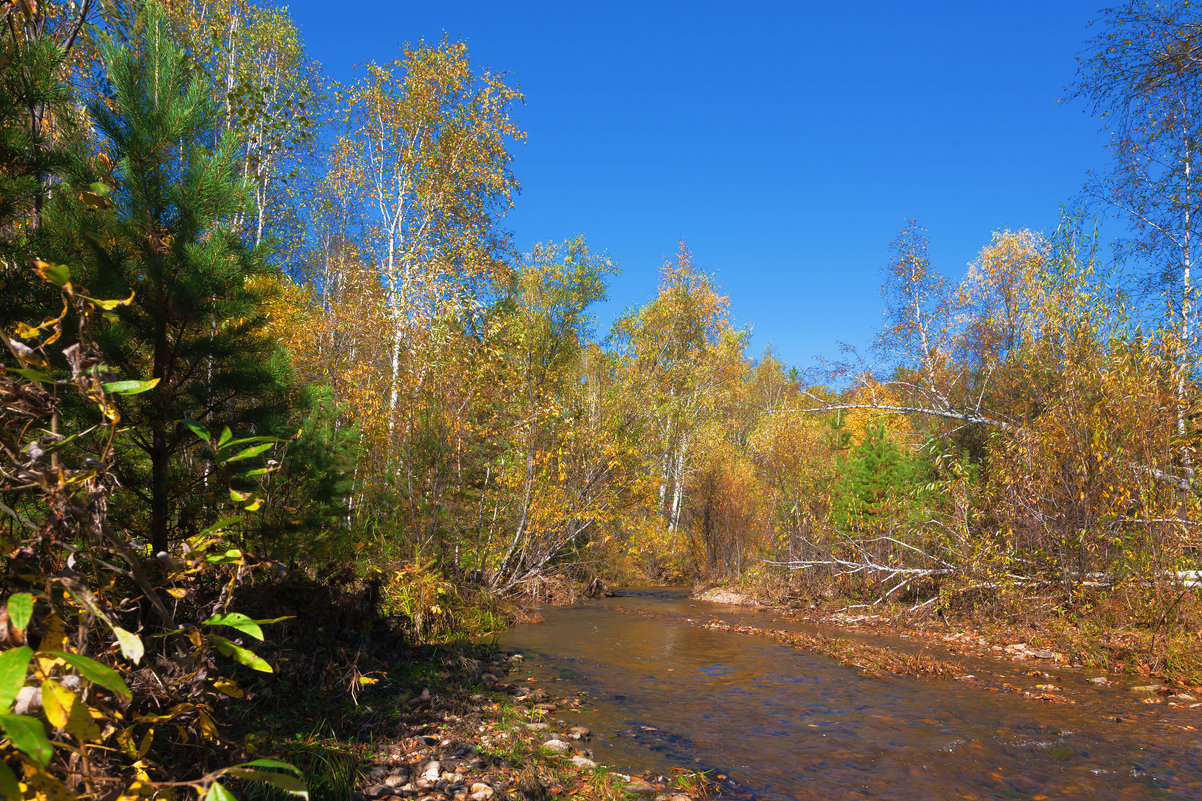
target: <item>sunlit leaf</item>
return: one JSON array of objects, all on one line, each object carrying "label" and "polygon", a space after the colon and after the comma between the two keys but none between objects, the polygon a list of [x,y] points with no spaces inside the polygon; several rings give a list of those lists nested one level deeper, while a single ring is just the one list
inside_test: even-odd
[{"label": "sunlit leaf", "polygon": [[118,626],[114,626],[113,631],[117,639],[124,656],[136,665],[140,663],[141,658],[143,657],[145,648],[143,643],[139,636]]},{"label": "sunlit leaf", "polygon": [[227,463],[255,457],[274,446],[272,442],[262,444],[249,447],[222,461]]},{"label": "sunlit leaf", "polygon": [[129,306],[136,295],[132,290],[130,296],[123,300],[107,300],[91,299],[91,303],[100,308],[106,311],[112,311],[121,306]]},{"label": "sunlit leaf", "polygon": [[[235,766],[224,769],[223,774],[247,780],[264,783],[292,795],[308,799],[308,790],[306,782],[299,774],[295,775],[265,770],[259,770],[244,766]],[[269,760],[255,760],[256,763],[266,762]],[[249,765],[255,763],[245,763]]]},{"label": "sunlit leaf", "polygon": [[24,686],[29,663],[33,656],[33,650],[27,646],[16,648],[10,648],[0,653],[0,710],[9,711],[20,690]]},{"label": "sunlit leaf", "polygon": [[262,630],[258,623],[244,614],[239,612],[214,615],[204,621],[203,625],[219,625],[231,627],[262,641],[264,637]]},{"label": "sunlit leaf", "polygon": [[79,655],[58,651],[48,651],[51,656],[61,659],[69,665],[73,667],[85,678],[95,684],[99,685],[128,700],[132,698],[132,694],[122,677],[114,670],[90,658]]},{"label": "sunlit leaf", "polygon": [[208,639],[212,642],[219,652],[234,659],[238,662],[260,672],[273,673],[274,671],[270,664],[256,654],[249,650],[241,647],[222,637],[215,635],[208,635]]},{"label": "sunlit leaf", "polygon": [[222,518],[202,531],[201,534],[206,535],[220,532],[225,530],[235,523],[242,519],[240,516]]},{"label": "sunlit leaf", "polygon": [[211,564],[239,564],[244,560],[244,556],[241,550],[235,548],[231,548],[221,553],[209,555],[204,560]]},{"label": "sunlit leaf", "polygon": [[13,373],[29,380],[45,383],[54,383],[53,378],[45,373],[37,370],[26,368],[8,368],[9,372]]},{"label": "sunlit leaf", "polygon": [[24,631],[32,617],[34,599],[31,593],[18,593],[10,596],[7,605],[9,623],[20,632]]},{"label": "sunlit leaf", "polygon": [[237,801],[236,797],[225,788],[219,782],[214,782],[210,787],[205,797],[205,801]]},{"label": "sunlit leaf", "polygon": [[228,448],[243,444],[254,443],[275,443],[280,441],[279,437],[269,436],[255,436],[229,440],[221,445],[222,448]]},{"label": "sunlit leaf", "polygon": [[49,723],[56,728],[66,728],[68,721],[68,714],[74,699],[70,692],[52,680],[42,681],[41,689],[43,710]]},{"label": "sunlit leaf", "polygon": [[54,264],[38,260],[34,262],[34,268],[38,275],[50,283],[61,288],[68,286],[71,279],[70,271],[68,267],[64,265]]},{"label": "sunlit leaf", "polygon": [[234,680],[223,677],[213,681],[213,686],[215,690],[232,698],[239,699],[245,697],[245,692]]},{"label": "sunlit leaf", "polygon": [[160,381],[159,377],[144,381],[128,380],[103,383],[104,391],[114,394],[125,395],[139,394],[150,390],[157,386]]}]

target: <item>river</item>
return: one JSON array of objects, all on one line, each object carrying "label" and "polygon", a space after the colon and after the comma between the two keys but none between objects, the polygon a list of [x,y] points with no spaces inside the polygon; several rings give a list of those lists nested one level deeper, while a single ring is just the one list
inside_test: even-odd
[{"label": "river", "polygon": [[[710,770],[726,778],[729,795],[768,799],[1049,799],[1202,799],[1202,738],[1188,727],[1202,723],[1202,711],[1142,707],[1123,689],[1082,688],[1078,704],[1050,704],[1011,693],[986,691],[948,679],[870,678],[827,657],[793,648],[768,638],[707,629],[696,623],[711,620],[775,629],[790,625],[768,612],[740,610],[689,599],[682,589],[637,589],[575,607],[543,609],[544,623],[515,626],[500,639],[500,647],[524,653],[523,671],[561,694],[587,693],[586,709],[569,722],[593,728],[595,760],[627,770],[668,772],[673,766]],[[1008,664],[960,659],[967,669],[984,673],[1017,670]],[[1060,671],[1051,681],[1086,684],[1086,672]]]}]

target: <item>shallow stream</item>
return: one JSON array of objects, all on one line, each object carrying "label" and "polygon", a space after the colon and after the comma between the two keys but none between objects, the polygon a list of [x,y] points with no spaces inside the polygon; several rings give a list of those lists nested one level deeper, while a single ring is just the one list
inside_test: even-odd
[{"label": "shallow stream", "polygon": [[[1052,704],[1005,692],[991,692],[951,680],[865,677],[825,656],[795,649],[767,638],[705,628],[696,624],[709,620],[775,629],[797,627],[770,613],[739,610],[690,599],[682,590],[646,589],[573,607],[543,610],[544,623],[516,626],[502,637],[500,646],[523,652],[527,660],[512,678],[535,677],[560,694],[587,693],[587,708],[568,722],[588,726],[597,733],[591,745],[599,762],[637,771],[668,771],[674,767],[706,769],[728,778],[734,793],[748,798],[883,799],[1202,799],[1202,735],[1188,727],[1202,726],[1202,711],[1141,706],[1123,686],[1104,690],[1088,685],[1084,671],[1061,670],[1049,681],[1080,686],[1076,704]],[[1034,684],[1018,667],[982,659],[958,659],[966,670]],[[887,644],[917,649],[912,641],[890,640]]]}]

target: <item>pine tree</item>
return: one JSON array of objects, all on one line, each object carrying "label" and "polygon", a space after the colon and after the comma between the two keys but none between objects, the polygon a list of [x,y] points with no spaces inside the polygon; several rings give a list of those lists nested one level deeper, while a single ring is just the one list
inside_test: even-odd
[{"label": "pine tree", "polygon": [[[69,103],[70,95],[60,76],[64,53],[47,34],[26,38],[11,31],[0,39],[0,297],[5,298],[0,310],[0,326],[42,315],[58,300],[57,291],[29,270],[30,259],[41,254],[41,214],[51,187],[72,161],[72,152],[61,144],[73,136]],[[27,13],[9,8],[9,15]]]},{"label": "pine tree", "polygon": [[109,91],[90,106],[105,156],[98,163],[112,163],[111,186],[95,184],[60,193],[47,218],[62,257],[97,298],[133,297],[98,338],[109,365],[122,379],[158,379],[154,390],[122,398],[121,417],[129,423],[130,453],[122,466],[124,482],[147,502],[152,548],[165,552],[174,539],[200,529],[206,503],[197,503],[210,472],[194,434],[181,421],[190,417],[215,430],[227,425],[240,434],[270,434],[283,428],[290,375],[284,353],[263,331],[264,315],[260,287],[265,282],[263,253],[242,242],[235,220],[250,207],[248,188],[237,174],[237,136],[231,132],[211,148],[214,112],[202,81],[190,74],[185,53],[173,42],[152,6],[129,45],[114,44],[105,48]]},{"label": "pine tree", "polygon": [[836,505],[840,526],[853,528],[867,526],[883,517],[910,495],[919,479],[920,470],[917,461],[903,452],[899,446],[887,438],[884,425],[874,421],[865,430],[863,439],[851,452],[849,461],[843,469]]}]

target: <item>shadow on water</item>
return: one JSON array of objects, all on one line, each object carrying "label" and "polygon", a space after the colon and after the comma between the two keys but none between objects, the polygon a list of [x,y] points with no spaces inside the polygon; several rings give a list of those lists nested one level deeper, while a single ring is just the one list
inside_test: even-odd
[{"label": "shadow on water", "polygon": [[[525,652],[529,674],[554,683],[560,692],[587,692],[590,706],[579,721],[597,731],[593,747],[601,762],[638,770],[709,769],[728,775],[752,798],[980,799],[1129,799],[1202,798],[1202,744],[1195,733],[1143,722],[1115,724],[1092,705],[1056,706],[1009,694],[983,692],[952,681],[868,678],[821,655],[796,650],[765,638],[697,627],[685,620],[737,616],[741,622],[768,628],[775,624],[771,614],[729,610],[689,599],[681,589],[647,589],[573,608],[543,610],[544,624],[517,626],[502,638],[500,646]],[[622,609],[655,614],[655,618],[618,613]]]}]

